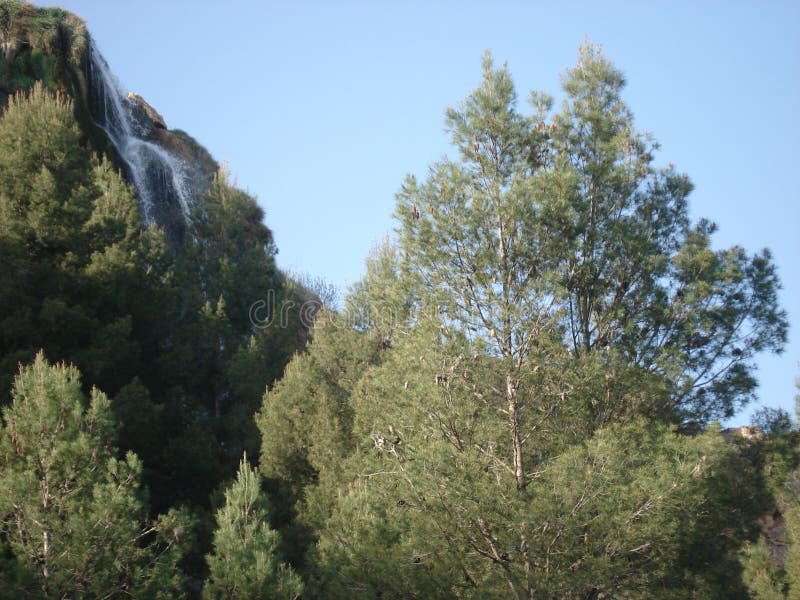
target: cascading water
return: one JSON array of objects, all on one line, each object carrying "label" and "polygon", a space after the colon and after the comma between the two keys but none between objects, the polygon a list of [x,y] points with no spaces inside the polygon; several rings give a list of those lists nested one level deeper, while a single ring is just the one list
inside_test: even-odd
[{"label": "cascading water", "polygon": [[158,144],[144,137],[149,133],[134,113],[135,104],[122,90],[118,82],[92,41],[90,41],[87,73],[90,109],[95,122],[104,130],[126,167],[129,180],[136,188],[145,225],[153,223],[165,225],[164,220],[176,220],[163,216],[179,211],[184,225],[189,216],[189,212],[193,203],[193,187],[189,168],[183,160]]}]

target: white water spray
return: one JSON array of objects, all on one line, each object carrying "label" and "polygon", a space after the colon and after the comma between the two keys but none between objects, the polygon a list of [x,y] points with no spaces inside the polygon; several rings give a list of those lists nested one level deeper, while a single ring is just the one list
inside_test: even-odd
[{"label": "white water spray", "polygon": [[95,120],[108,136],[120,157],[125,161],[130,177],[137,191],[145,224],[156,222],[156,214],[177,202],[185,222],[188,218],[192,203],[192,188],[188,168],[184,161],[156,143],[142,137],[145,132],[133,112],[134,104],[122,90],[117,80],[111,72],[104,58],[90,40],[88,70],[90,99]]}]

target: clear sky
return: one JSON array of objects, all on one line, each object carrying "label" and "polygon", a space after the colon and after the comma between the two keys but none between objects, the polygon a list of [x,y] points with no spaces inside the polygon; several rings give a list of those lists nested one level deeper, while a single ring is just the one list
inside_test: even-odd
[{"label": "clear sky", "polygon": [[[226,161],[241,186],[258,197],[279,248],[278,262],[282,268],[321,277],[342,288],[360,278],[367,253],[391,229],[394,195],[408,171],[424,178],[429,165],[449,150],[442,117],[446,106],[457,104],[479,83],[481,55],[489,47],[497,62],[507,61],[523,101],[532,88],[558,95],[560,75],[576,61],[578,49],[586,35],[626,74],[629,84],[624,97],[635,114],[638,128],[652,132],[663,146],[655,160],[662,165],[672,162],[697,185],[691,199],[692,215],[709,217],[720,225],[715,245],[772,249],[784,286],[781,300],[791,319],[790,342],[783,356],[760,358],[761,403],[792,410],[800,354],[800,151],[800,3],[795,0],[623,2],[321,2],[60,0],[39,5],[59,5],[84,17],[102,53],[126,89],[139,93],[162,114],[170,127],[183,129],[198,139],[219,161]],[[751,408],[732,422],[747,423]]]}]

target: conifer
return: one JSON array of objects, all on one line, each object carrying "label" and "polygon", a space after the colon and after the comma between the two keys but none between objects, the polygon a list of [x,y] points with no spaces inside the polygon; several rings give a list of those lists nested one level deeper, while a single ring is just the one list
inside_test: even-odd
[{"label": "conifer", "polygon": [[278,533],[268,526],[269,512],[266,499],[261,489],[261,481],[257,471],[248,465],[246,454],[240,464],[236,480],[225,493],[225,504],[216,512],[217,528],[214,535],[214,551],[207,558],[210,574],[204,589],[204,597],[211,599],[248,599],[271,598],[292,600],[299,597],[303,589],[302,581],[291,569],[278,561]]}]

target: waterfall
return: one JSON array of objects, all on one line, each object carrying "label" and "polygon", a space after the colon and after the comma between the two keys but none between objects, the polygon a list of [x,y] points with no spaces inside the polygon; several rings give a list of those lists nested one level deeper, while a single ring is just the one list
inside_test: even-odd
[{"label": "waterfall", "polygon": [[183,160],[157,143],[145,137],[150,133],[134,113],[134,102],[126,95],[101,54],[90,39],[87,72],[89,95],[89,106],[96,124],[104,130],[125,165],[129,181],[135,186],[145,224],[155,223],[166,226],[176,219],[169,214],[179,211],[182,218],[181,228],[186,224],[192,204],[193,188],[191,182],[190,169]]}]

